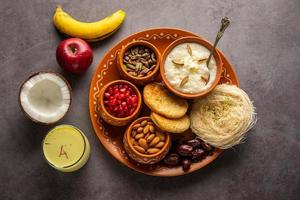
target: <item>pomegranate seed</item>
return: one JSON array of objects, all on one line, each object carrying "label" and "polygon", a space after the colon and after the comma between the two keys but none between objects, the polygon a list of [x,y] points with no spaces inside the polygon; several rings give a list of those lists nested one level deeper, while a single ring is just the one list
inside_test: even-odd
[{"label": "pomegranate seed", "polygon": [[119,99],[123,100],[126,96],[125,95],[124,93],[121,93],[119,97]]},{"label": "pomegranate seed", "polygon": [[104,97],[108,99],[111,95],[107,92],[105,94],[104,92]]},{"label": "pomegranate seed", "polygon": [[116,99],[119,98],[120,93],[118,92],[114,94],[114,98]]},{"label": "pomegranate seed", "polygon": [[138,102],[138,98],[135,96],[132,97],[133,103],[137,103]]},{"label": "pomegranate seed", "polygon": [[130,114],[132,114],[135,110],[135,108],[131,108],[133,109],[130,109]]},{"label": "pomegranate seed", "polygon": [[124,87],[120,89],[120,91],[121,93],[125,93],[127,89],[127,88]]},{"label": "pomegranate seed", "polygon": [[138,98],[136,94],[133,89],[129,85],[125,84],[117,84],[113,86],[110,86],[104,94],[104,105],[106,110],[112,115],[116,117],[126,117],[130,115],[136,110],[138,101]]},{"label": "pomegranate seed", "polygon": [[116,99],[113,100],[113,105],[116,106],[118,105],[118,100]]}]

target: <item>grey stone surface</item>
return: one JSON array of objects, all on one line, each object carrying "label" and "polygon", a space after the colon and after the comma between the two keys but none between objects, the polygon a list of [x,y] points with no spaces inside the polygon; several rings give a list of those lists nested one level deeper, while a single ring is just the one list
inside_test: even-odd
[{"label": "grey stone surface", "polygon": [[[115,0],[91,1],[77,1],[0,0],[0,70],[0,92],[1,96],[0,107],[0,199],[58,199],[179,199],[205,199],[232,200],[240,199],[279,200],[299,200],[300,190],[300,100],[300,0],[272,0],[256,1],[246,0],[184,1],[178,0],[146,1],[119,1]],[[258,113],[258,123],[250,133],[245,143],[225,152],[213,163],[195,173],[183,177],[167,178],[149,177],[126,168],[108,154],[95,136],[88,114],[88,94],[91,78],[97,64],[106,51],[122,38],[130,34],[147,28],[167,26],[183,28],[199,34],[212,41],[219,25],[219,20],[226,15],[231,18],[232,24],[220,43],[220,47],[235,67],[243,89],[247,91],[254,102]],[[78,172],[65,174],[57,172],[47,165],[42,157],[41,142],[45,134],[52,126],[43,126],[34,124],[24,117],[17,104],[18,87],[22,81],[33,72],[40,70],[49,70],[62,72],[56,62],[55,55],[56,46],[62,38],[56,31],[52,23],[52,17],[56,3],[61,3],[65,9],[77,18],[86,21],[93,21],[105,16],[120,8],[124,9],[128,15],[126,22],[114,36],[94,46],[95,59],[89,71],[81,76],[65,75],[74,89],[72,106],[70,111],[61,123],[68,123],[80,127],[86,134],[91,144],[91,158],[85,167]]]}]

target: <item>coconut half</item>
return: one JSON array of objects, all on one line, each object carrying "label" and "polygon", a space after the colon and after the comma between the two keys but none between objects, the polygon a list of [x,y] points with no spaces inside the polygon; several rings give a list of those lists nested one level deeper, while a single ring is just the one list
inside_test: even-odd
[{"label": "coconut half", "polygon": [[44,124],[49,124],[54,123],[58,121],[63,118],[69,109],[71,102],[71,89],[69,83],[60,74],[52,72],[37,72],[29,77],[25,82],[21,85],[19,95],[19,103],[22,110],[32,121]]}]

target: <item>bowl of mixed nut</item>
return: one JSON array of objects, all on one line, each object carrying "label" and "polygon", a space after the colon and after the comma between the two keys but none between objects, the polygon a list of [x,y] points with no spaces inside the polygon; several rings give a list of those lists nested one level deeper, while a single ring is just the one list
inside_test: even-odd
[{"label": "bowl of mixed nut", "polygon": [[148,42],[144,41],[134,41],[129,43],[122,48],[118,58],[118,64],[117,66],[121,77],[134,83],[139,85],[143,85],[154,80],[159,73],[160,54],[157,48],[152,44]]},{"label": "bowl of mixed nut", "polygon": [[153,164],[158,162],[162,160],[167,154],[169,150],[171,145],[171,141],[169,133],[164,132],[157,128],[152,121],[150,117],[141,117],[136,120],[129,126],[125,132],[123,140],[125,150],[130,157],[134,160],[139,163],[146,164]]}]

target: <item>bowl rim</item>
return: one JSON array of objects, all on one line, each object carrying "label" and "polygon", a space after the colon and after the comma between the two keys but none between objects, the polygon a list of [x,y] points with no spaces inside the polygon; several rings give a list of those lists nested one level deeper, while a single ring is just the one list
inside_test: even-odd
[{"label": "bowl rim", "polygon": [[160,61],[160,73],[163,81],[169,90],[176,95],[179,96],[183,98],[192,99],[200,97],[205,95],[210,92],[213,88],[215,88],[220,80],[222,72],[223,64],[221,57],[217,49],[214,51],[213,56],[215,58],[217,66],[217,70],[215,79],[210,87],[202,91],[194,93],[188,93],[182,92],[173,87],[169,81],[166,77],[164,67],[164,65],[166,58],[174,47],[180,44],[185,43],[192,42],[197,43],[209,49],[213,47],[213,45],[208,41],[202,38],[194,36],[186,36],[188,37],[183,37],[176,40],[169,45],[165,50],[162,55],[162,57]]},{"label": "bowl rim", "polygon": [[142,157],[150,158],[155,157],[159,155],[165,151],[168,147],[170,144],[170,137],[171,137],[169,133],[165,132],[163,133],[166,135],[165,144],[161,149],[160,151],[154,154],[149,155],[145,154],[143,154],[134,149],[134,148],[129,138],[131,138],[131,136],[130,136],[133,125],[141,121],[145,120],[153,122],[154,126],[159,130],[154,123],[151,118],[152,117],[146,116],[142,117],[141,117],[132,122],[128,127],[125,132],[127,142],[130,149],[136,154]]},{"label": "bowl rim", "polygon": [[[125,74],[131,78],[137,81],[144,81],[149,79],[156,75],[156,74],[159,70],[161,61],[161,54],[160,54],[158,49],[154,45],[149,42],[142,40],[137,40],[130,42],[123,46],[119,54],[118,59],[119,70],[120,70]],[[150,74],[143,77],[136,77],[131,75],[125,70],[123,60],[124,55],[127,50],[134,46],[139,46],[137,45],[145,46],[149,48],[155,53],[157,62],[156,65],[153,70]]]},{"label": "bowl rim", "polygon": [[[142,104],[142,98],[141,94],[136,86],[130,82],[126,80],[124,80],[118,79],[120,80],[117,80],[107,83],[102,89],[103,92],[100,92],[99,101],[103,111],[106,115],[115,120],[124,121],[128,120],[133,118],[138,114]],[[134,90],[138,97],[138,104],[134,112],[130,115],[126,117],[122,118],[116,117],[110,114],[106,109],[104,105],[104,99],[103,99],[105,91],[106,91],[108,87],[113,85],[120,84],[118,83],[123,83],[127,84]]]}]

